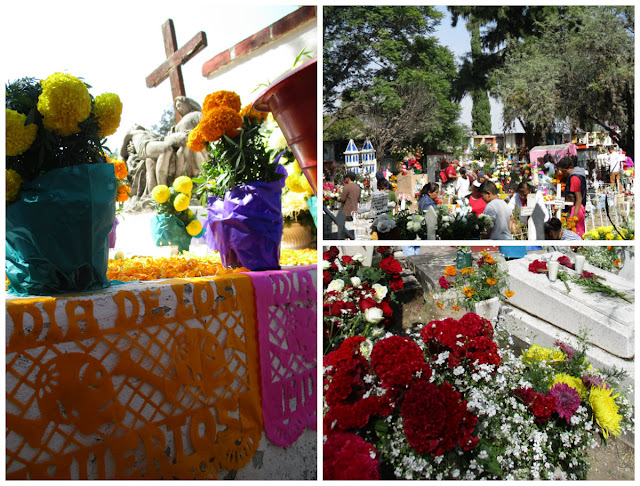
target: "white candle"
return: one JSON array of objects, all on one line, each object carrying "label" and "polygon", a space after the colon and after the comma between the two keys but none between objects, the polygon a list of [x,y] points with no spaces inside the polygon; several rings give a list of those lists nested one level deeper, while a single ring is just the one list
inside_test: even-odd
[{"label": "white candle", "polygon": [[576,255],[575,266],[575,271],[579,273],[580,275],[583,271],[585,262],[586,259],[584,255]]},{"label": "white candle", "polygon": [[555,261],[556,262],[548,262],[547,266],[548,268],[548,274],[549,280],[554,283],[557,279],[558,272],[559,266],[559,262]]}]

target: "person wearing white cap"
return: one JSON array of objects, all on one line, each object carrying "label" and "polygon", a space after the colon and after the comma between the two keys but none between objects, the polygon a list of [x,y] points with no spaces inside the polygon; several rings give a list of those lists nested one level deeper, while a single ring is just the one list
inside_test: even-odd
[{"label": "person wearing white cap", "polygon": [[471,192],[468,196],[469,204],[471,207],[474,214],[478,216],[483,213],[487,203],[483,199],[480,190],[481,183],[476,180],[470,185]]}]

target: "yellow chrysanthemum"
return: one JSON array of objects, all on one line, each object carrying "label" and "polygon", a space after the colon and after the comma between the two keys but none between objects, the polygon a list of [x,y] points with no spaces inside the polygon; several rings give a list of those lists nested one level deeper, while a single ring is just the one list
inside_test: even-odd
[{"label": "yellow chrysanthemum", "polygon": [[162,204],[166,202],[169,198],[171,194],[169,188],[165,185],[158,185],[154,187],[152,193],[152,197],[157,203]]},{"label": "yellow chrysanthemum", "polygon": [[235,92],[221,90],[207,95],[203,103],[203,113],[205,114],[219,107],[227,107],[232,109],[236,112],[241,111],[241,104],[240,97]]},{"label": "yellow chrysanthemum", "polygon": [[190,194],[188,195],[181,193],[182,194],[178,194],[174,200],[174,207],[176,211],[183,211],[187,209],[188,209],[190,201]]},{"label": "yellow chrysanthemum", "polygon": [[98,121],[100,129],[100,137],[103,138],[115,133],[120,124],[123,105],[118,95],[113,93],[105,93],[96,97],[95,100],[94,112],[97,117],[99,117]]},{"label": "yellow chrysanthemum", "polygon": [[174,180],[173,185],[174,189],[179,192],[185,194],[191,194],[193,186],[192,181],[189,177],[185,176],[180,176]]},{"label": "yellow chrysanthemum", "polygon": [[6,201],[11,202],[15,201],[19,192],[23,180],[19,173],[12,169],[8,169],[6,172]]},{"label": "yellow chrysanthemum", "polygon": [[37,109],[42,114],[44,127],[62,136],[67,136],[80,132],[78,124],[88,118],[91,112],[91,97],[85,84],[77,78],[69,74],[63,73],[54,73],[41,82],[42,91],[37,104]]},{"label": "yellow chrysanthemum", "polygon": [[614,400],[619,396],[613,394],[613,389],[607,388],[603,385],[603,387],[591,387],[589,399],[597,423],[600,427],[603,435],[605,439],[612,435],[616,436],[620,435],[620,423],[622,418],[618,411],[618,407]]},{"label": "yellow chrysanthemum", "polygon": [[32,146],[37,134],[37,125],[32,123],[25,126],[26,116],[14,110],[6,108],[6,156],[16,156],[22,154]]},{"label": "yellow chrysanthemum", "polygon": [[198,235],[202,230],[202,226],[199,220],[195,219],[189,223],[186,227],[186,229],[189,235],[194,236]]},{"label": "yellow chrysanthemum", "polygon": [[531,347],[523,352],[521,358],[523,363],[528,364],[535,364],[542,361],[551,362],[563,362],[565,359],[565,355],[561,350],[548,348],[533,344]]},{"label": "yellow chrysanthemum", "polygon": [[554,380],[551,387],[559,383],[565,383],[570,387],[576,390],[579,394],[581,399],[585,399],[587,394],[587,389],[583,383],[581,379],[575,377],[565,373],[560,373],[555,375]]},{"label": "yellow chrysanthemum", "polygon": [[299,173],[293,173],[286,177],[285,183],[286,187],[291,191],[295,193],[301,193],[305,192],[305,188],[302,181],[307,179],[303,174]]}]

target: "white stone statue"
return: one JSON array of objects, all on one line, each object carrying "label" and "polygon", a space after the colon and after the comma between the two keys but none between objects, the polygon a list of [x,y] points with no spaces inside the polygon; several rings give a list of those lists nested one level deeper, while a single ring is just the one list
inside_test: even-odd
[{"label": "white stone statue", "polygon": [[[169,130],[173,133],[184,133],[188,136],[189,132],[197,126],[203,116],[201,107],[197,102],[190,98],[180,96],[175,98],[175,109],[181,114],[182,118],[177,124]],[[176,170],[176,177],[182,175],[186,175],[193,178],[199,175],[203,169],[202,165],[208,158],[205,151],[199,152],[195,152],[184,145],[177,149]]]}]

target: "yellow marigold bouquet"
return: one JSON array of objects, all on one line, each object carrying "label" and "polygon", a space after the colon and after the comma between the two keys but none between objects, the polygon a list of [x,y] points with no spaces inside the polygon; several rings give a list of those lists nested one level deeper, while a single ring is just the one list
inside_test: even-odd
[{"label": "yellow marigold bouquet", "polygon": [[181,176],[175,179],[172,186],[158,185],[153,189],[152,194],[154,201],[153,205],[157,209],[158,213],[152,221],[152,235],[157,246],[170,245],[177,245],[181,252],[189,249],[190,242],[192,237],[200,237],[204,232],[202,225],[193,212],[189,208],[193,186],[192,180],[186,176]]},{"label": "yellow marigold bouquet", "polygon": [[21,184],[51,170],[77,165],[107,162],[103,147],[104,138],[114,133],[118,127],[122,110],[122,104],[117,94],[106,93],[94,98],[89,92],[90,86],[71,74],[57,72],[41,81],[34,78],[26,77],[6,85],[6,135],[7,201],[11,202],[16,199]]},{"label": "yellow marigold bouquet", "polygon": [[207,150],[211,156],[212,161],[204,163],[203,177],[194,181],[203,183],[196,192],[202,196],[203,202],[206,194],[220,196],[240,184],[259,181],[268,182],[279,180],[285,175],[277,170],[279,164],[271,162],[266,143],[266,134],[260,129],[268,114],[255,111],[250,104],[241,109],[241,99],[234,91],[217,91],[206,96],[203,105],[203,116],[197,127],[190,132],[187,146],[195,151]]}]

